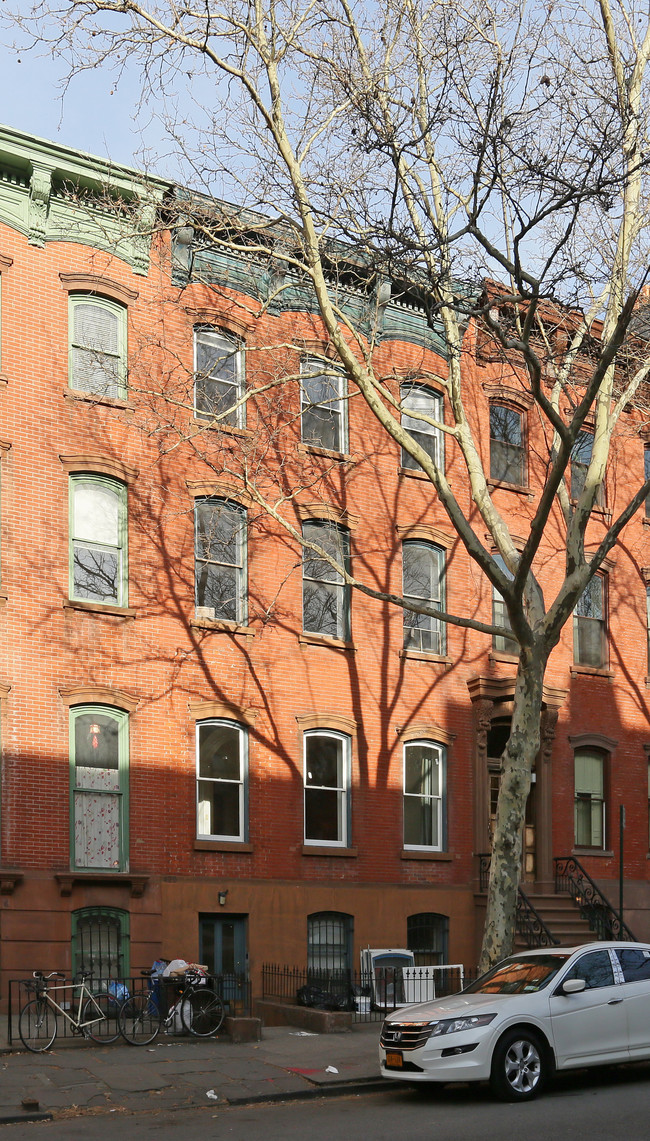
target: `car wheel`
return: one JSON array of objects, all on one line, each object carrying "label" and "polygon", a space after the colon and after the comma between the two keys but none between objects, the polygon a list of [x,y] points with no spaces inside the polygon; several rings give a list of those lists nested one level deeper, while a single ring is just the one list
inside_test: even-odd
[{"label": "car wheel", "polygon": [[530,1100],[539,1094],[545,1086],[547,1078],[547,1064],[545,1050],[539,1038],[532,1030],[515,1028],[504,1035],[496,1045],[493,1056],[490,1082],[492,1090],[501,1100],[514,1101]]}]

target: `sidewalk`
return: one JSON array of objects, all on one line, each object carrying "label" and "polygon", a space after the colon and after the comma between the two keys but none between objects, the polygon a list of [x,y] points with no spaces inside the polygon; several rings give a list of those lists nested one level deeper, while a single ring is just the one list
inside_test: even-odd
[{"label": "sidewalk", "polygon": [[212,1107],[383,1090],[388,1084],[379,1077],[377,1051],[380,1023],[356,1026],[349,1032],[323,1035],[309,1034],[291,1027],[265,1027],[261,1043],[233,1043],[225,1036],[209,1041],[162,1035],[149,1047],[134,1047],[118,1042],[104,1047],[78,1040],[57,1040],[52,1050],[37,1055],[24,1050],[19,1042],[7,1047],[6,1019],[0,1019],[0,1124],[22,1120],[42,1120],[64,1111],[93,1112],[140,1112],[198,1107]]}]

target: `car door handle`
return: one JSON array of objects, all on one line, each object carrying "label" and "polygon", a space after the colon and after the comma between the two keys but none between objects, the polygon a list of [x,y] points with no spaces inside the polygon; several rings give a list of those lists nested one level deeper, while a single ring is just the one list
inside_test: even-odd
[{"label": "car door handle", "polygon": [[608,1005],[616,1005],[621,1003],[624,1001],[623,998],[619,998],[615,999],[612,999],[608,1001]]}]

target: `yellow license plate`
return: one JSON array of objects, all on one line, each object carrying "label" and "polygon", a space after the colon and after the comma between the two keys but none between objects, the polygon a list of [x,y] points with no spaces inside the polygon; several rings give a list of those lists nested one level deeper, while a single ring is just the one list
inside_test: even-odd
[{"label": "yellow license plate", "polygon": [[395,1052],[386,1052],[386,1067],[399,1069],[403,1068],[403,1057],[401,1053]]}]

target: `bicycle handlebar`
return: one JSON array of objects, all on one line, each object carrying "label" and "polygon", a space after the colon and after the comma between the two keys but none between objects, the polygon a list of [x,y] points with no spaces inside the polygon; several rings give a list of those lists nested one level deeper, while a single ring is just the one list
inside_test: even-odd
[{"label": "bicycle handlebar", "polygon": [[66,977],[65,973],[56,971],[53,971],[47,974],[39,970],[35,970],[32,977],[45,980],[53,977],[56,978],[65,979]]}]

